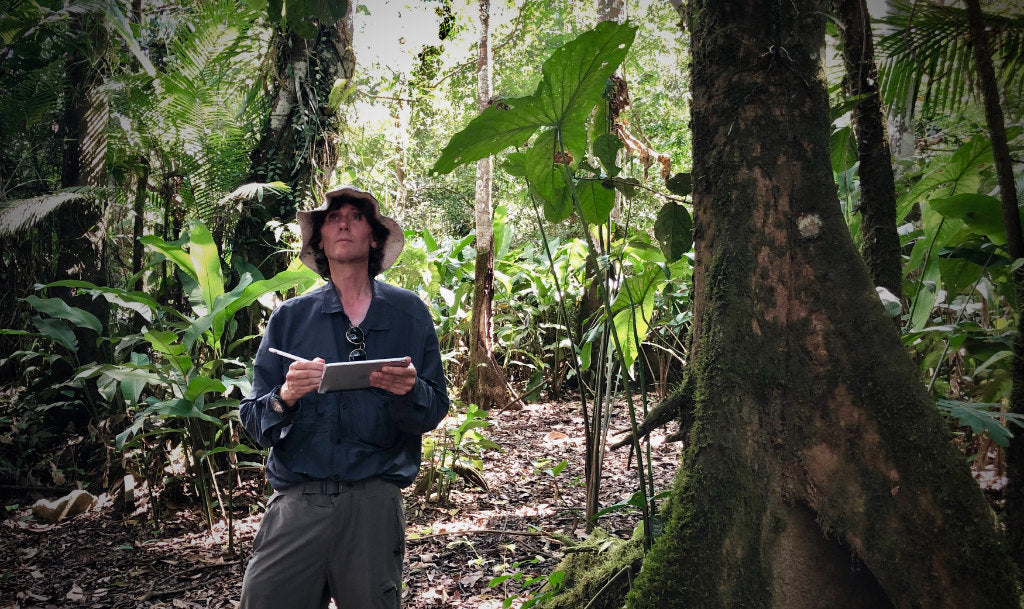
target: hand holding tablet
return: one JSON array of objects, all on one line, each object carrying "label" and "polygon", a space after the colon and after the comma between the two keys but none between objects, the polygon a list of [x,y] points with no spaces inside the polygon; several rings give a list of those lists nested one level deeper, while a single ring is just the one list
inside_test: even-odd
[{"label": "hand holding tablet", "polygon": [[[408,368],[410,364],[409,358],[404,357],[348,362],[338,362],[326,364],[322,373],[318,390],[320,394],[335,391],[368,388],[373,386],[370,381],[370,376],[373,372],[377,372],[386,366],[401,368]],[[269,352],[297,361],[312,361],[271,347]],[[406,388],[404,392],[399,390],[407,383],[397,383],[386,381],[388,386],[380,387],[396,393],[406,393],[411,387]]]}]

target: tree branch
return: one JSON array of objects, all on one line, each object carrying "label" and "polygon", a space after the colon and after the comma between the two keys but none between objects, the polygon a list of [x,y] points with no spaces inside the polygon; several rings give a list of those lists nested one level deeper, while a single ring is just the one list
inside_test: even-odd
[{"label": "tree branch", "polygon": [[[637,434],[640,438],[645,438],[655,429],[663,426],[677,418],[680,422],[679,435],[684,437],[693,421],[693,396],[690,382],[684,381],[681,387],[667,397],[650,411],[638,427]],[[610,446],[611,450],[616,450],[624,446],[631,445],[633,441],[633,433],[629,434]]]}]

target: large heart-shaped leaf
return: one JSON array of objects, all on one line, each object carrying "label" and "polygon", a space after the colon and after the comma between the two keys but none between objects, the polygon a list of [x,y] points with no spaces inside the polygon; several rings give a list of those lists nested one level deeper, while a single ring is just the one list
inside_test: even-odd
[{"label": "large heart-shaped leaf", "polygon": [[535,109],[533,96],[500,101],[487,108],[463,129],[452,136],[432,169],[432,173],[449,173],[459,165],[474,162],[510,147],[524,145],[540,126],[547,124],[543,116]]},{"label": "large heart-shaped leaf", "polygon": [[600,224],[606,222],[615,203],[615,190],[600,180],[592,179],[578,181],[575,186],[578,199],[583,218],[588,224]]},{"label": "large heart-shaped leaf", "polygon": [[683,205],[670,200],[663,207],[659,212],[655,221],[655,235],[661,246],[662,251],[669,262],[674,262],[680,259],[684,254],[690,250],[693,244],[693,221],[688,211]]},{"label": "large heart-shaped leaf", "polygon": [[597,137],[594,142],[592,148],[594,154],[600,161],[606,172],[609,177],[616,177],[622,169],[615,164],[618,151],[623,147],[622,141],[616,136],[612,134],[605,133]]},{"label": "large heart-shaped leaf", "polygon": [[1003,223],[1001,203],[999,199],[992,196],[973,193],[962,193],[948,198],[934,199],[929,202],[932,208],[944,217],[962,220],[973,232],[986,235],[992,243],[999,245],[1006,243],[1006,232]]},{"label": "large heart-shaped leaf", "polygon": [[432,169],[432,173],[449,173],[457,166],[473,162],[513,146],[524,144],[541,126],[556,128],[563,146],[580,158],[584,149],[586,119],[600,100],[607,80],[622,62],[635,36],[636,28],[631,25],[605,21],[556,50],[543,64],[541,81],[533,94],[525,97],[499,101],[485,110],[451,138]]},{"label": "large heart-shaped leaf", "polygon": [[545,216],[550,222],[557,222],[565,219],[572,213],[573,207],[571,193],[567,187],[567,178],[564,164],[554,162],[555,155],[560,154],[555,137],[554,130],[546,130],[539,135],[531,147],[527,149],[525,159],[526,178],[534,192],[543,199]]},{"label": "large heart-shaped leaf", "polygon": [[897,200],[897,221],[901,223],[914,204],[931,199],[951,197],[963,193],[976,193],[980,187],[982,171],[993,162],[993,151],[989,141],[981,137],[975,137],[962,144],[954,153],[935,157],[928,163],[923,177],[906,193]]}]

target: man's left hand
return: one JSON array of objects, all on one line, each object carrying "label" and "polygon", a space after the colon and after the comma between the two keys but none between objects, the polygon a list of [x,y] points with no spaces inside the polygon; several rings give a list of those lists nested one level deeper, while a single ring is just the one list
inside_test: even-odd
[{"label": "man's left hand", "polygon": [[410,357],[405,357],[407,366],[403,367],[397,366],[385,366],[379,371],[372,373],[369,378],[371,386],[383,389],[397,395],[404,395],[410,392],[415,385],[417,373],[416,368],[412,365]]}]

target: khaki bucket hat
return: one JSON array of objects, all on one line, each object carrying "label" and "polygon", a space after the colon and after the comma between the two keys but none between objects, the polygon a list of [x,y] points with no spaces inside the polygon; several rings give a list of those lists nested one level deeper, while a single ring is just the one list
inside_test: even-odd
[{"label": "khaki bucket hat", "polygon": [[369,203],[377,220],[388,229],[389,235],[384,244],[381,271],[390,268],[398,258],[404,246],[404,232],[400,226],[395,220],[380,213],[378,200],[370,193],[349,185],[344,185],[329,190],[324,196],[323,203],[315,209],[297,211],[296,216],[299,225],[302,238],[302,244],[299,257],[304,264],[315,272],[318,272],[315,256],[315,250],[309,245],[313,235],[313,219],[315,214],[326,212],[334,199],[356,200]]}]

